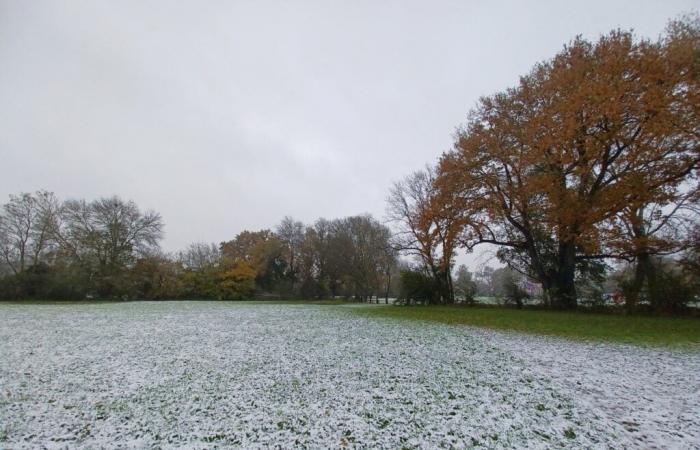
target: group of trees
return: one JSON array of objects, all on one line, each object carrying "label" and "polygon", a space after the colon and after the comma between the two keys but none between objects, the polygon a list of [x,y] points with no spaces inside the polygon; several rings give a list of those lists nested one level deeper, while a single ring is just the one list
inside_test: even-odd
[{"label": "group of trees", "polygon": [[367,214],[332,220],[320,219],[310,226],[286,216],[274,230],[244,231],[219,246],[200,244],[193,244],[178,257],[188,275],[199,288],[185,295],[195,298],[217,298],[217,280],[228,279],[230,287],[238,286],[241,291],[222,296],[226,298],[267,297],[298,298],[350,298],[362,301],[380,297],[388,298],[396,288],[397,254],[390,242],[391,235],[389,229]]},{"label": "group of trees", "polygon": [[[452,284],[454,291],[453,303],[462,305],[493,304],[511,305],[522,308],[527,300],[537,295],[535,285],[522,274],[506,266],[495,269],[489,266],[483,266],[478,272],[472,272],[464,265],[460,265],[454,271]],[[399,283],[398,299],[401,303],[408,304],[420,303],[427,304],[443,301],[435,295],[436,289],[436,281],[427,270],[421,268],[420,264],[414,265],[402,262],[400,268],[401,279]]]},{"label": "group of trees", "polygon": [[[437,286],[433,302],[454,302],[455,294],[451,278],[455,248],[470,250],[481,244],[496,245],[498,258],[509,267],[541,284],[545,304],[557,308],[576,308],[581,292],[577,288],[584,280],[601,278],[610,264],[626,260],[632,268],[624,287],[628,309],[635,309],[643,298],[655,311],[679,309],[697,284],[698,203],[700,199],[697,177],[700,164],[700,21],[694,16],[671,22],[659,40],[638,39],[630,32],[614,31],[593,42],[578,37],[552,59],[538,64],[514,87],[480,100],[456,135],[454,148],[442,155],[436,167],[414,173],[394,186],[389,197],[389,216],[399,223],[399,247],[418,256],[421,271]],[[669,283],[686,286],[687,290],[669,292]]]},{"label": "group of trees", "polygon": [[131,292],[140,280],[133,277],[133,268],[156,251],[162,235],[163,224],[160,215],[151,211],[143,212],[132,202],[126,202],[116,197],[104,198],[90,202],[83,200],[59,201],[51,192],[41,191],[34,194],[24,193],[16,196],[12,195],[0,212],[0,252],[2,275],[0,282],[0,296],[7,298],[27,297],[61,298],[82,298],[86,295],[110,297]]},{"label": "group of trees", "polygon": [[0,298],[78,299],[83,298],[208,298],[235,299],[262,296],[308,298],[342,297],[363,300],[389,296],[397,281],[397,254],[392,245],[390,230],[369,215],[356,216],[333,220],[318,219],[311,227],[287,217],[274,230],[244,231],[220,245],[195,243],[175,254],[164,254],[158,246],[163,234],[163,222],[160,215],[152,211],[143,212],[132,202],[113,197],[93,201],[77,200],[60,201],[50,191],[12,196],[0,211]]}]

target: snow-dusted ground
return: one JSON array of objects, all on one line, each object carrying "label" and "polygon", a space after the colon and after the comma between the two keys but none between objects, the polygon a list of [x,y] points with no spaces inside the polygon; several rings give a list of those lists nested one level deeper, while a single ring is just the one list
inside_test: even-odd
[{"label": "snow-dusted ground", "polygon": [[228,448],[473,448],[700,448],[700,353],[605,344],[591,344],[435,324],[360,317],[349,307],[202,302],[147,302],[122,304],[54,305],[0,304],[0,448]]}]

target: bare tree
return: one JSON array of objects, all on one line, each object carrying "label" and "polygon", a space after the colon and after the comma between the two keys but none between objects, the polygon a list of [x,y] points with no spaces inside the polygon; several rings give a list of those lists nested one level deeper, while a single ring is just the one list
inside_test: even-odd
[{"label": "bare tree", "polygon": [[355,295],[362,300],[366,299],[371,300],[375,293],[378,294],[382,289],[382,280],[385,270],[385,250],[389,243],[390,231],[369,215],[349,217],[344,219],[345,231],[352,244],[352,252],[348,255],[351,262],[350,271],[354,286]]},{"label": "bare tree", "polygon": [[43,191],[39,191],[35,194],[36,204],[36,215],[32,229],[32,265],[37,266],[49,254],[56,250],[57,244],[55,237],[55,232],[59,219],[61,205],[59,199],[51,192]]},{"label": "bare tree", "polygon": [[34,194],[24,193],[16,196],[10,194],[10,201],[3,206],[0,216],[0,253],[6,265],[16,274],[24,272],[29,265],[34,266],[39,264],[41,258],[49,247],[52,239],[52,231],[54,227],[59,207],[58,202],[54,194],[46,191],[39,191]]},{"label": "bare tree", "polygon": [[435,172],[430,166],[424,170],[415,172],[393,185],[387,200],[387,215],[389,222],[395,225],[394,242],[398,250],[418,258],[421,263],[429,272],[441,288],[440,297],[443,302],[454,302],[454,293],[451,273],[459,231],[458,221],[445,212],[445,208],[439,209],[434,207],[433,202],[437,192],[435,185]]},{"label": "bare tree", "polygon": [[137,255],[145,255],[157,249],[163,233],[163,223],[160,215],[153,211],[141,212],[133,201],[124,201],[117,197],[101,198],[89,203],[83,200],[69,200],[64,203],[61,212],[61,221],[56,228],[57,239],[72,254],[78,259],[93,258],[102,266],[118,267],[127,264]]},{"label": "bare tree", "polygon": [[474,280],[472,274],[465,265],[461,264],[457,269],[454,283],[456,296],[461,301],[470,304],[474,304],[477,286]]},{"label": "bare tree", "polygon": [[690,186],[681,194],[670,195],[668,202],[643,204],[631,202],[602,228],[601,233],[605,235],[609,253],[616,258],[634,262],[634,274],[626,290],[626,306],[630,311],[635,308],[645,283],[647,287],[647,293],[653,307],[660,308],[665,300],[655,286],[659,283],[657,269],[661,257],[681,253],[694,245],[693,227],[697,225],[700,212],[699,191]]},{"label": "bare tree", "polygon": [[221,253],[217,245],[213,243],[208,244],[199,242],[190,244],[184,251],[179,252],[178,258],[185,268],[195,271],[207,270],[216,267],[219,263],[221,257]]},{"label": "bare tree", "polygon": [[0,240],[1,250],[6,263],[16,275],[25,271],[27,248],[28,247],[33,223],[34,213],[34,200],[31,194],[23,193],[18,196],[10,195],[10,200],[7,204],[3,205],[3,214],[0,224]]},{"label": "bare tree", "polygon": [[301,249],[304,241],[305,227],[303,223],[295,220],[289,216],[285,216],[282,221],[277,227],[275,233],[284,246],[285,252],[284,256],[287,263],[287,275],[292,284],[292,289],[294,289],[297,279]]}]

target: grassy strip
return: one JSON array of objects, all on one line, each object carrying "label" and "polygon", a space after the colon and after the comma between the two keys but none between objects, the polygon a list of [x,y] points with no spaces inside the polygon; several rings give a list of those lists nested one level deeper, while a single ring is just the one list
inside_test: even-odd
[{"label": "grassy strip", "polygon": [[355,309],[356,313],[374,317],[383,317],[414,320],[425,320],[451,324],[460,324],[504,330],[510,330],[527,333],[557,336],[575,339],[619,342],[644,345],[683,346],[700,348],[700,319],[694,318],[631,316],[570,312],[475,307],[471,308],[448,306],[417,306],[411,307],[390,306],[378,308],[367,308]]}]

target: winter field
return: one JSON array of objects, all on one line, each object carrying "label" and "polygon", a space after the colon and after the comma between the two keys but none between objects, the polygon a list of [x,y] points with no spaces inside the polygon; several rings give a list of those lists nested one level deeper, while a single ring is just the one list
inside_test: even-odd
[{"label": "winter field", "polygon": [[386,306],[289,305],[221,302],[136,302],[132,303],[41,305],[0,304],[0,448],[273,448],[700,448],[700,353],[693,350],[578,342],[465,327],[357,315],[354,309]]}]

